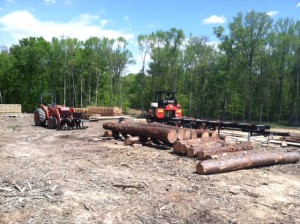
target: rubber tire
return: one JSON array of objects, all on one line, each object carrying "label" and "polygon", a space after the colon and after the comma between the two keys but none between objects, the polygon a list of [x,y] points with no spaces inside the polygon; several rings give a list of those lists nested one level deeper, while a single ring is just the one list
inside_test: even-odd
[{"label": "rubber tire", "polygon": [[53,116],[51,116],[50,118],[49,116],[48,123],[48,127],[49,129],[53,129],[57,128],[57,118]]},{"label": "rubber tire", "polygon": [[46,115],[45,111],[41,108],[37,108],[34,113],[34,121],[36,126],[45,126],[46,124]]}]

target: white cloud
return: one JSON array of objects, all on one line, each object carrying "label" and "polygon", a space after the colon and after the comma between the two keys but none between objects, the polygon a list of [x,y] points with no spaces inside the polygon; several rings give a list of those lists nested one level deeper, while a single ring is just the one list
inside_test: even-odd
[{"label": "white cloud", "polygon": [[65,0],[64,3],[66,5],[73,5],[73,1],[71,0]]},{"label": "white cloud", "polygon": [[300,1],[296,6],[296,7],[300,7]]},{"label": "white cloud", "polygon": [[130,19],[130,17],[126,16],[124,17],[124,21],[128,22]]},{"label": "white cloud", "polygon": [[271,17],[276,16],[278,13],[278,11],[271,11],[267,12],[267,16],[268,15]]},{"label": "white cloud", "polygon": [[[115,39],[122,35],[126,40],[131,40],[135,37],[133,34],[115,30],[104,29],[105,25],[110,21],[104,20],[100,20],[99,16],[95,16],[88,14],[83,14],[73,20],[64,23],[51,21],[42,21],[38,20],[35,16],[28,11],[24,10],[25,11],[17,11],[4,15],[0,19],[1,45],[5,45],[8,46],[12,44],[16,44],[20,39],[25,38],[31,36],[43,36],[46,40],[51,41],[52,37],[59,37],[63,36],[73,38],[77,38],[81,40],[85,40],[92,36],[105,37]],[[5,37],[5,39],[1,37]]]},{"label": "white cloud", "polygon": [[204,25],[211,24],[224,24],[226,21],[226,17],[225,19],[224,15],[220,16],[213,15],[205,19],[204,18],[202,22]]},{"label": "white cloud", "polygon": [[44,3],[47,5],[51,5],[56,4],[56,0],[44,0]]}]

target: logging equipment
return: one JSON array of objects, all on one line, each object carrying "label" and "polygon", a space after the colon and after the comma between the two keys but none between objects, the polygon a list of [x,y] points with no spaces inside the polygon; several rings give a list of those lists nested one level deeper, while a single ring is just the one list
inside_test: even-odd
[{"label": "logging equipment", "polygon": [[267,136],[274,135],[285,136],[289,136],[289,133],[285,132],[270,132],[271,125],[266,124],[258,124],[260,125],[249,123],[228,122],[219,120],[213,120],[197,119],[183,116],[182,109],[181,105],[177,101],[176,92],[172,91],[155,91],[155,102],[151,102],[151,106],[146,115],[142,116],[147,120],[148,123],[154,122],[163,123],[168,125],[172,125],[177,127],[181,127],[206,130],[204,129],[218,130],[218,134],[221,129],[229,129],[238,130],[249,133],[249,136],[254,135],[262,135]]},{"label": "logging equipment", "polygon": [[[84,126],[83,127],[83,123],[80,117],[81,117],[81,113],[79,113],[75,112],[75,108],[73,107],[69,107],[64,105],[60,105],[56,104],[56,97],[54,94],[50,93],[41,94],[39,109],[38,107],[34,112],[34,121],[36,126],[48,126],[48,128],[53,129],[65,130],[68,129],[77,129],[88,128]],[[46,105],[43,103],[44,97],[50,97],[51,99],[51,104]]]},{"label": "logging equipment", "polygon": [[155,102],[151,102],[151,107],[148,111],[147,115],[145,116],[148,123],[155,122],[165,123],[168,124],[176,126],[178,125],[178,119],[182,118],[182,112],[181,105],[177,102],[176,93],[177,92],[171,91],[156,91],[155,94]]}]

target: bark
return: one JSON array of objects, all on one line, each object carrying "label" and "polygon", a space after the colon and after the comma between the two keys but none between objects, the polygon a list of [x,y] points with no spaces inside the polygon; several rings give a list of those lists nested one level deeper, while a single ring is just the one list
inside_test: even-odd
[{"label": "bark", "polygon": [[245,151],[241,151],[225,152],[217,154],[206,155],[205,158],[205,160],[214,159],[221,159],[228,158],[236,156],[243,157],[247,155],[252,153],[256,153],[257,150],[243,150]]},{"label": "bark", "polygon": [[182,150],[182,147],[185,147],[185,145],[198,144],[195,142],[199,142],[203,140],[200,138],[196,138],[198,139],[181,140],[176,141],[173,145],[173,149],[175,153],[179,153],[180,154]]},{"label": "bark", "polygon": [[191,131],[188,129],[184,129],[184,139],[186,140],[191,139]]},{"label": "bark", "polygon": [[197,134],[197,137],[200,138],[202,137],[203,138],[209,137],[210,135],[208,131],[203,129],[195,129]]},{"label": "bark", "polygon": [[197,145],[202,143],[205,142],[215,142],[219,140],[219,138],[198,138],[196,139],[184,140],[180,142],[180,148],[179,150],[181,154],[185,155],[187,153],[187,149],[191,146],[197,146]]},{"label": "bark", "polygon": [[113,132],[110,130],[106,130],[103,135],[105,137],[113,137]]},{"label": "bark", "polygon": [[297,152],[265,152],[257,151],[256,153],[252,153],[244,157],[236,156],[229,158],[217,160],[206,160],[198,163],[196,167],[197,173],[202,175],[222,173],[241,169],[259,167],[280,164],[294,163],[298,162],[300,158],[300,154]]},{"label": "bark", "polygon": [[253,146],[251,142],[245,142],[235,145],[228,145],[224,147],[215,148],[211,148],[203,150],[202,151],[198,153],[198,158],[202,160],[203,160],[207,157],[206,156],[218,154],[226,152],[231,152],[238,151],[249,150],[253,149]]},{"label": "bark", "polygon": [[196,146],[190,146],[187,150],[187,157],[191,158],[196,157],[197,157],[198,154],[205,150],[213,148],[218,148],[223,147],[225,143],[220,140],[221,141],[211,142],[207,142],[199,144]]},{"label": "bark", "polygon": [[126,138],[124,142],[126,146],[127,145],[134,145],[132,144],[141,143],[139,144],[146,142],[148,142],[150,139],[146,137],[140,136],[130,136]]},{"label": "bark", "polygon": [[281,137],[280,140],[283,140],[289,142],[293,142],[300,143],[300,136],[284,136],[286,137]]},{"label": "bark", "polygon": [[163,128],[157,127],[153,127],[145,125],[138,125],[122,123],[112,123],[108,122],[103,124],[103,128],[106,129],[118,132],[120,132],[123,134],[129,134],[133,136],[140,136],[149,137],[154,140],[155,139],[156,139],[169,143],[173,144],[177,139],[177,134],[176,130],[172,129]]},{"label": "bark", "polygon": [[174,126],[169,125],[156,122],[154,122],[152,123],[145,124],[141,124],[139,125],[144,125],[148,126],[157,127],[171,129],[169,128],[176,130],[177,134],[177,138],[180,140],[186,139],[185,138],[185,132],[184,128],[182,128]]}]

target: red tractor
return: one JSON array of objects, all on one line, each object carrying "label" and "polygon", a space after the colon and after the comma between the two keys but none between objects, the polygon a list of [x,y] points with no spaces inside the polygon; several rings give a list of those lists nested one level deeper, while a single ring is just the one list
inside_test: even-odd
[{"label": "red tractor", "polygon": [[178,120],[182,118],[182,110],[181,106],[177,101],[176,96],[176,92],[172,91],[159,91],[155,92],[156,97],[156,102],[151,102],[151,107],[146,116],[147,122],[158,122],[165,123],[173,125],[178,125]]},{"label": "red tractor", "polygon": [[[41,100],[40,107],[35,110],[34,115],[34,121],[36,126],[48,126],[48,128],[53,129],[57,128],[58,129],[75,129],[84,128],[81,124],[82,122],[80,118],[81,117],[81,113],[77,113],[75,112],[75,108],[62,105],[58,105],[54,102],[56,102],[56,98],[54,94],[42,94],[41,96]],[[43,104],[43,98],[46,96],[50,96],[51,98],[52,103],[47,106]]]}]

